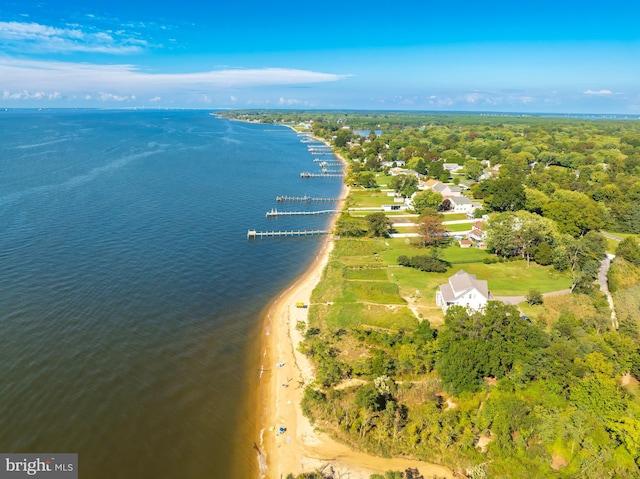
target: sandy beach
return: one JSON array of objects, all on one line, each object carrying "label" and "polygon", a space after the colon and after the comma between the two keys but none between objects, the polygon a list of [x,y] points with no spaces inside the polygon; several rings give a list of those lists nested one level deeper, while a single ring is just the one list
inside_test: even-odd
[{"label": "sandy beach", "polygon": [[[426,477],[435,476],[453,478],[453,472],[446,467],[408,459],[386,459],[358,452],[315,430],[307,418],[303,416],[300,405],[304,387],[314,381],[314,371],[307,357],[297,351],[303,335],[295,328],[298,321],[307,322],[308,308],[296,307],[299,302],[309,305],[312,291],[320,279],[334,244],[332,237],[327,236],[309,269],[278,297],[269,307],[263,322],[263,350],[259,408],[261,428],[257,447],[259,457],[261,478],[276,479],[284,478],[290,473],[296,474],[330,467],[339,474],[349,473],[350,479],[368,479],[372,473],[383,473],[388,470],[404,470],[408,467],[416,468]],[[343,202],[349,191],[345,188],[342,195]]]}]

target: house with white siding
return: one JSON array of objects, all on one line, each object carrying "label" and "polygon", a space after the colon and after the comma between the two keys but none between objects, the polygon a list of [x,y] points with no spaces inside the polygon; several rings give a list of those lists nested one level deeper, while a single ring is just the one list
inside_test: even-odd
[{"label": "house with white siding", "polygon": [[450,277],[447,284],[440,285],[439,289],[436,293],[436,304],[442,308],[445,313],[449,307],[456,305],[468,308],[472,310],[482,310],[487,304],[488,300],[492,298],[487,281],[476,279],[476,275],[472,275],[467,273],[462,270],[460,270]]},{"label": "house with white siding", "polygon": [[472,202],[468,197],[462,195],[460,196],[448,197],[443,201],[442,206],[445,211],[452,211],[460,213],[468,213],[472,212],[475,208]]}]

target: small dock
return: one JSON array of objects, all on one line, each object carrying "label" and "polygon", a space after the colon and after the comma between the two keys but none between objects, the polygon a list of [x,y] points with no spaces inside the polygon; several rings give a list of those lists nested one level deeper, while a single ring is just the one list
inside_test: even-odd
[{"label": "small dock", "polygon": [[276,202],[332,202],[339,201],[341,198],[325,198],[305,196],[289,196],[283,195],[281,196],[276,196]]},{"label": "small dock", "polygon": [[253,230],[248,230],[247,239],[257,239],[283,237],[296,237],[317,236],[332,233],[328,230],[314,230],[280,231],[267,231],[265,232]]},{"label": "small dock", "polygon": [[316,158],[313,161],[314,163],[318,163],[330,165],[340,165],[343,163],[338,160],[333,160]]},{"label": "small dock", "polygon": [[319,178],[317,177],[324,178],[337,177],[341,177],[345,176],[341,173],[342,174],[322,174],[324,173],[319,174],[315,174],[308,172],[302,172],[300,175],[301,178]]},{"label": "small dock", "polygon": [[308,211],[280,211],[273,209],[266,213],[266,217],[290,216],[307,215],[314,215],[335,214],[340,213],[340,210],[330,210]]}]

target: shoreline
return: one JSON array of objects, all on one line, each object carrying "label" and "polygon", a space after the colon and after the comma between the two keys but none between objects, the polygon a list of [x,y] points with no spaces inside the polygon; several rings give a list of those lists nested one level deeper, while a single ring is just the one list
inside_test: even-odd
[{"label": "shoreline", "polygon": [[[291,473],[295,475],[329,466],[338,473],[348,473],[351,479],[368,479],[372,473],[384,474],[388,470],[404,470],[408,467],[417,468],[424,475],[436,475],[446,478],[453,478],[453,472],[447,467],[411,459],[396,458],[388,459],[357,451],[316,430],[302,413],[301,402],[304,388],[315,379],[313,367],[306,356],[298,351],[298,345],[303,339],[302,333],[296,329],[297,321],[307,324],[308,308],[312,292],[322,275],[334,246],[333,237],[328,235],[323,241],[313,261],[307,269],[268,306],[262,318],[262,354],[258,406],[258,444],[254,446],[258,455],[259,478],[280,479]],[[343,184],[338,210],[342,208],[350,190]],[[335,155],[346,165],[346,160],[334,151]],[[326,141],[311,135],[316,140],[330,146]],[[296,302],[303,302],[307,307],[296,307]],[[329,224],[332,229],[337,218]]]}]

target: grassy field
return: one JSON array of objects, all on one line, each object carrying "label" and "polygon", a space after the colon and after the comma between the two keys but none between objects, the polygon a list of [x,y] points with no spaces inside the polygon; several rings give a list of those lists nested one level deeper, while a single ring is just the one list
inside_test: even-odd
[{"label": "grassy field", "polygon": [[464,220],[468,219],[466,214],[464,213],[453,213],[449,214],[443,214],[443,221],[449,221]]},{"label": "grassy field", "polygon": [[348,207],[380,207],[385,204],[394,204],[394,197],[389,196],[385,193],[375,190],[351,190],[347,204]]},{"label": "grassy field", "polygon": [[458,224],[444,225],[447,231],[454,232],[468,231],[472,230],[472,223],[465,223],[461,224]]},{"label": "grassy field", "polygon": [[492,264],[476,263],[456,265],[470,274],[476,274],[478,279],[484,279],[488,281],[490,290],[494,295],[503,296],[515,296],[528,294],[529,290],[534,289],[543,293],[571,288],[571,281],[567,274],[560,273],[549,266],[544,267],[533,263],[528,268],[525,261],[516,261],[512,262]]},{"label": "grassy field", "polygon": [[[549,267],[544,267],[534,264],[527,268],[526,262],[522,260],[502,263],[484,264],[483,259],[496,257],[486,251],[475,248],[461,248],[455,244],[442,249],[439,256],[453,264],[447,273],[429,273],[397,265],[397,257],[403,255],[410,256],[430,254],[428,249],[420,248],[407,239],[396,238],[392,239],[353,239],[337,241],[330,264],[325,272],[325,277],[316,289],[312,303],[334,303],[327,311],[327,324],[338,327],[358,324],[389,329],[412,329],[417,324],[416,320],[428,319],[433,326],[442,325],[443,317],[441,309],[435,305],[436,292],[440,285],[448,282],[448,277],[461,269],[488,282],[490,291],[495,295],[502,296],[526,295],[532,289],[547,292],[570,288],[570,281],[566,274],[561,274]],[[407,321],[410,316],[414,321]]]},{"label": "grassy field", "polygon": [[[610,238],[606,237],[607,245],[607,253],[614,254],[617,247],[620,241]],[[602,233],[606,233],[617,237],[621,239],[625,239],[626,238],[634,235],[627,233],[620,233],[612,231],[602,231]]]},{"label": "grassy field", "polygon": [[[416,328],[419,320],[427,319],[436,327],[443,323],[443,312],[435,304],[436,292],[441,284],[446,283],[451,275],[462,269],[482,280],[488,281],[490,291],[497,296],[524,296],[532,289],[547,292],[569,288],[571,283],[567,275],[559,273],[550,267],[543,267],[533,263],[528,268],[524,260],[486,264],[484,260],[497,258],[492,253],[476,248],[460,248],[456,241],[438,251],[439,257],[453,265],[446,273],[429,273],[397,265],[398,256],[432,255],[431,249],[421,247],[418,238],[366,238],[348,239],[344,238],[336,241],[332,256],[321,281],[313,292],[311,316],[331,327],[344,327],[361,326],[381,328],[410,330]],[[352,189],[348,203],[350,207],[373,207],[393,203],[393,198],[378,190]],[[448,225],[451,232],[470,230],[471,224]],[[445,215],[446,220],[467,219],[465,214]],[[366,216],[372,212],[350,212],[354,216]],[[392,220],[394,216],[408,213],[387,214]],[[414,222],[416,217],[410,217],[407,221]]]}]

